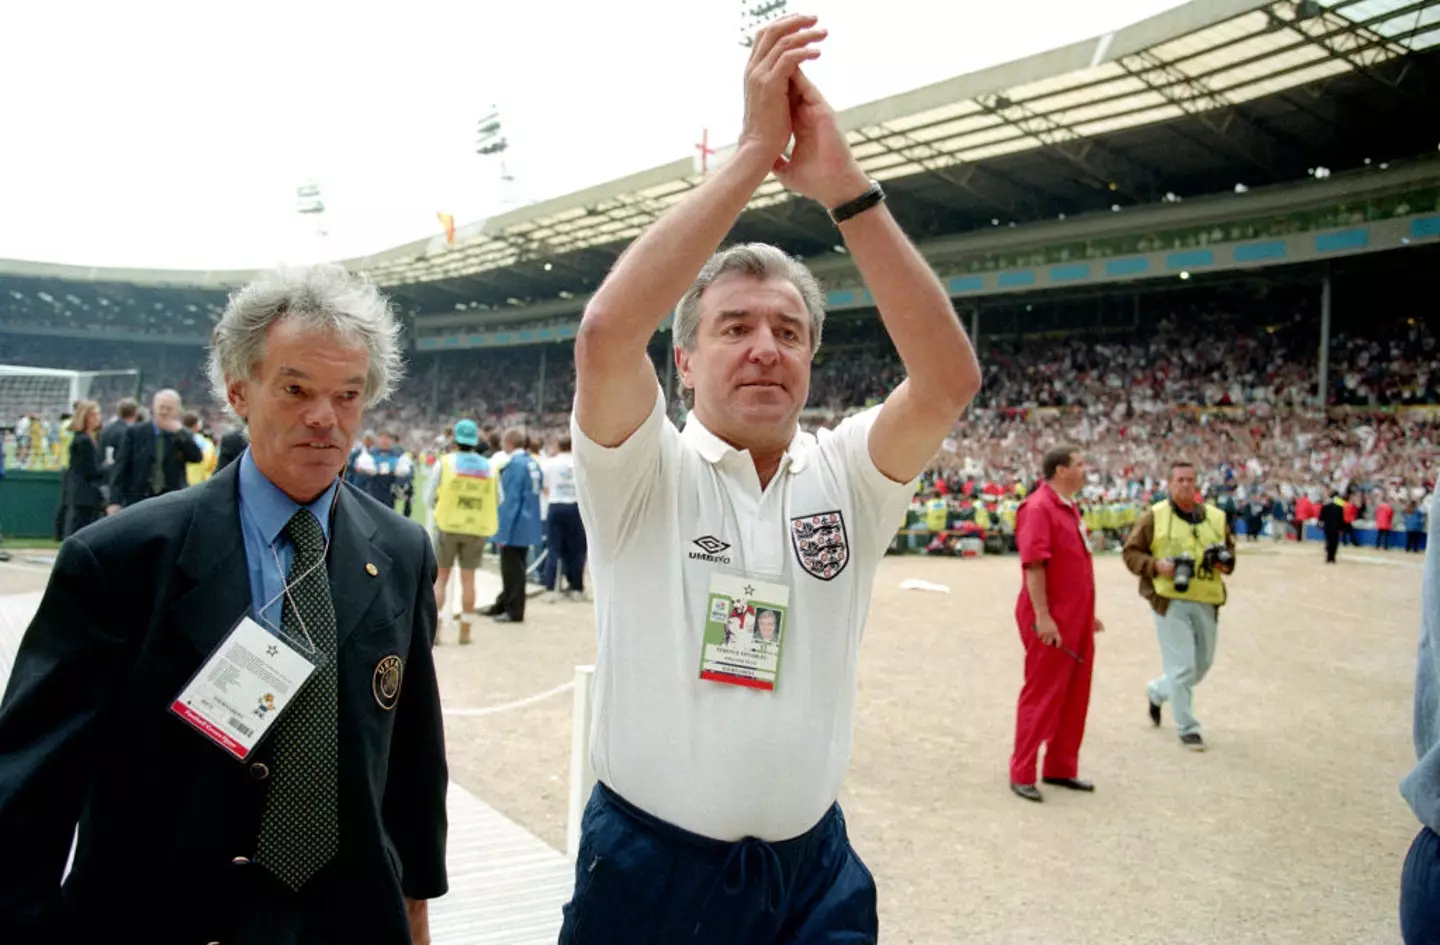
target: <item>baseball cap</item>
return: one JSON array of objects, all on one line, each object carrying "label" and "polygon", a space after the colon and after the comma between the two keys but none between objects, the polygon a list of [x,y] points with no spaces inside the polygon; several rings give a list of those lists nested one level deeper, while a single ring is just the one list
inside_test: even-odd
[{"label": "baseball cap", "polygon": [[467,419],[462,419],[455,424],[454,433],[454,439],[457,444],[469,446],[478,446],[479,430],[477,425],[474,421]]}]

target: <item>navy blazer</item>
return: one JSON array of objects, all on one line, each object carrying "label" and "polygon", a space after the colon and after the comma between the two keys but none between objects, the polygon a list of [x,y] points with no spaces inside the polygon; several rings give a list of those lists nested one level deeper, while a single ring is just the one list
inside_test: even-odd
[{"label": "navy blazer", "polygon": [[[173,699],[252,604],[238,510],[237,463],[202,485],[148,501],[102,521],[64,542],[38,612],[24,637],[0,711],[0,929],[0,942],[144,941],[148,943],[289,941],[285,919],[253,858],[265,799],[272,738],[242,765],[169,712]],[[337,621],[339,673],[339,854],[294,900],[305,927],[328,930],[323,938],[400,945],[410,942],[404,898],[429,899],[445,894],[446,776],[440,703],[433,664],[435,559],[423,530],[346,485],[339,489],[328,566]],[[379,664],[397,656],[404,661],[398,697],[388,707]],[[72,872],[61,879],[77,822],[79,835]]]}]

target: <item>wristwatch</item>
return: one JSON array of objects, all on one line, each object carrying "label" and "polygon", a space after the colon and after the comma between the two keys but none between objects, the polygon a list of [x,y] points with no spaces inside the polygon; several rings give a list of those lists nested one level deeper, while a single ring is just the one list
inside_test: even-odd
[{"label": "wristwatch", "polygon": [[886,195],[878,181],[871,180],[869,188],[858,197],[827,211],[834,224],[840,224],[874,207],[886,199]]}]

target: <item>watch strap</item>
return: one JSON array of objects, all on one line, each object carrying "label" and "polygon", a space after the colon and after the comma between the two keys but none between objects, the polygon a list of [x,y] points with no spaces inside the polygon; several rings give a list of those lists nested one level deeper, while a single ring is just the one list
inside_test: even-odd
[{"label": "watch strap", "polygon": [[872,180],[868,189],[858,197],[828,211],[831,221],[838,225],[874,207],[886,199],[885,193],[879,182]]}]

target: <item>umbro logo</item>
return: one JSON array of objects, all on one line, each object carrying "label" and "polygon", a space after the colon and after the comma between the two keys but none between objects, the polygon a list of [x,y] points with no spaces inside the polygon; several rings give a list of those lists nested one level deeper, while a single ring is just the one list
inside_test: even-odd
[{"label": "umbro logo", "polygon": [[707,535],[693,541],[694,544],[707,554],[716,555],[728,549],[730,545],[712,536]]},{"label": "umbro logo", "polygon": [[691,542],[701,550],[689,552],[689,556],[692,560],[696,560],[727,565],[731,563],[730,557],[724,554],[732,545],[712,536],[706,535]]}]

